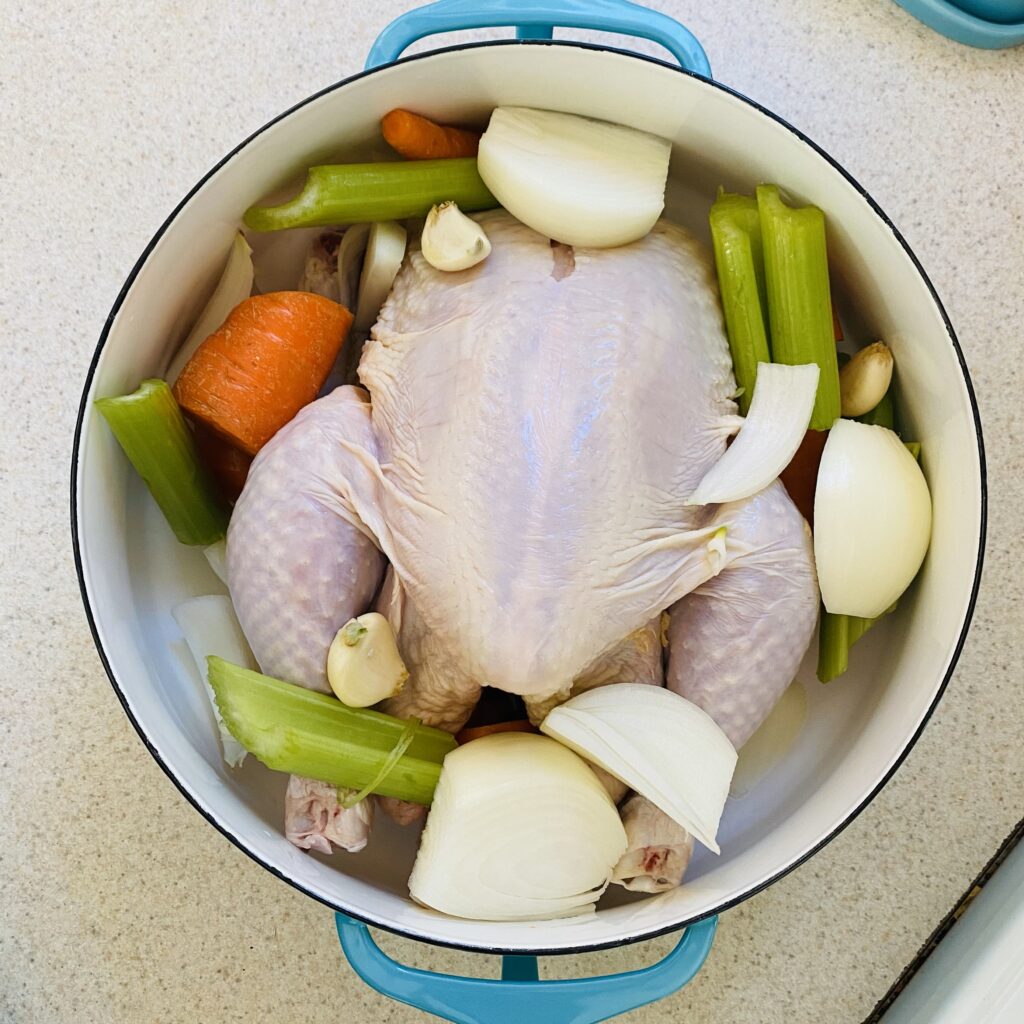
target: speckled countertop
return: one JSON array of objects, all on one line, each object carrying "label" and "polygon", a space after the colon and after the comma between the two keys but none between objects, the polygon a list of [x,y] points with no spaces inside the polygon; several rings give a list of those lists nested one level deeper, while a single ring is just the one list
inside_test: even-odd
[{"label": "speckled countertop", "polygon": [[[377,30],[410,4],[355,0],[319,7],[265,2],[162,0],[123,6],[84,0],[7,1],[0,10],[0,352],[4,403],[0,454],[0,1023],[260,1022],[414,1021],[423,1015],[384,1000],[357,981],[340,956],[330,913],[261,870],[207,825],[161,774],[123,715],[93,649],[75,581],[68,524],[69,453],[80,387],[106,313],[138,253],[177,201],[221,154],[276,113],[359,67]],[[800,126],[863,182],[904,232],[943,295],[973,373],[986,429],[992,502],[988,562],[974,628],[947,696],[908,761],[865,813],[820,855],[773,887],[724,915],[710,961],[686,990],[630,1020],[808,1024],[863,1020],[1024,809],[1021,508],[1024,503],[1024,376],[1024,50],[988,52],[961,47],[934,35],[886,0],[732,2],[724,5],[677,0],[660,5],[691,27],[706,46],[717,76]],[[649,963],[670,941],[554,962],[556,974],[598,973]],[[432,949],[385,937],[382,944],[417,964],[468,973],[493,973],[492,959]]]}]

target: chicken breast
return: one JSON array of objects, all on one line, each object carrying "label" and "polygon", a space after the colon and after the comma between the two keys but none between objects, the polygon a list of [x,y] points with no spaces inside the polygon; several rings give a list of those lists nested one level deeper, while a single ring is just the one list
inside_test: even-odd
[{"label": "chicken breast", "polygon": [[687,232],[664,221],[638,243],[612,250],[575,250],[568,273],[564,256],[556,263],[551,243],[501,210],[478,215],[493,244],[492,256],[473,269],[451,275],[436,271],[415,250],[409,254],[362,357],[359,374],[373,397],[372,418],[382,473],[373,493],[354,500],[360,514],[372,529],[429,629],[459,653],[467,675],[478,682],[538,698],[566,690],[590,662],[708,578],[711,570],[701,548],[710,535],[682,505],[736,426],[731,366],[708,264]]}]

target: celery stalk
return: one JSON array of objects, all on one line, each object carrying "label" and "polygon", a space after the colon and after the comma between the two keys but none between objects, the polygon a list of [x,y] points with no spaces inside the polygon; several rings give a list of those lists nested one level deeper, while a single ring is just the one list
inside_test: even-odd
[{"label": "celery stalk", "polygon": [[884,616],[892,613],[898,606],[897,600],[879,616],[872,618],[832,614],[822,608],[819,632],[819,656],[817,670],[817,676],[822,683],[827,683],[845,672],[848,666],[848,656],[850,648]]},{"label": "celery stalk", "polygon": [[809,425],[812,430],[828,430],[840,415],[840,394],[829,281],[824,214],[817,207],[792,208],[783,203],[777,185],[759,185],[756,190],[762,235],[773,361],[788,364],[817,363],[821,371],[815,405]]},{"label": "celery stalk", "polygon": [[231,734],[259,760],[272,769],[321,780],[341,788],[360,790],[370,786],[379,794],[429,806],[445,755],[456,746],[454,737],[444,731],[419,724],[405,750],[390,769],[387,761],[409,726],[406,721],[371,710],[349,708],[334,698],[248,670],[215,657],[208,658],[208,678],[224,721]]},{"label": "celery stalk", "polygon": [[415,737],[416,731],[422,723],[420,719],[413,717],[407,721],[404,729],[394,748],[389,753],[372,779],[360,790],[350,795],[341,801],[341,806],[345,809],[351,809],[375,791],[379,789],[401,759]]},{"label": "celery stalk", "polygon": [[252,206],[245,212],[244,221],[249,228],[263,232],[305,226],[326,226],[401,219],[426,215],[434,204],[454,200],[464,212],[494,208],[499,205],[483,182],[477,170],[476,157],[416,161],[314,166],[310,168],[302,191],[292,200],[277,206]]},{"label": "celery stalk", "polygon": [[710,222],[719,287],[736,382],[741,390],[737,400],[742,414],[747,414],[755,386],[758,363],[771,361],[766,324],[766,298],[760,221],[757,203],[752,197],[720,192],[710,211]]},{"label": "celery stalk", "polygon": [[[876,623],[881,616],[871,619],[855,616],[845,616],[849,620],[847,625],[849,647],[853,647],[856,642]],[[887,614],[893,609],[888,609],[883,614]]]},{"label": "celery stalk", "polygon": [[[817,670],[817,676],[822,683],[827,683],[841,675],[847,670],[850,648],[877,622],[879,618],[867,619],[861,617],[829,613],[822,608],[819,629],[819,650]],[[882,614],[887,614],[895,608],[894,604]]]},{"label": "celery stalk", "polygon": [[829,682],[843,674],[848,666],[849,642],[849,616],[829,613],[822,608],[819,625],[819,642],[817,672],[818,679],[823,683]]},{"label": "celery stalk", "polygon": [[210,545],[225,535],[228,518],[226,510],[197,458],[191,434],[169,386],[161,379],[146,379],[134,394],[96,400],[94,404],[106,421],[118,442],[149,489],[179,541],[188,545]]}]

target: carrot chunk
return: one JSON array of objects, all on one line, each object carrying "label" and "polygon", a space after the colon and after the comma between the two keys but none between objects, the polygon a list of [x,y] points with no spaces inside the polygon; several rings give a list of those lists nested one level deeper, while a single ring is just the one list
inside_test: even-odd
[{"label": "carrot chunk", "polygon": [[197,422],[204,424],[232,445],[252,455],[314,398],[329,374],[351,326],[352,314],[344,307],[322,296],[305,292],[277,292],[245,299],[231,312],[223,325],[203,342],[186,365],[173,388],[175,396],[182,409]]},{"label": "carrot chunk", "polygon": [[506,732],[535,732],[539,731],[527,720],[518,720],[464,728],[456,734],[456,741],[461,745],[484,736]]},{"label": "carrot chunk", "polygon": [[813,529],[814,498],[819,467],[825,443],[828,437],[828,431],[808,430],[795,455],[780,477],[790,497],[808,523]]},{"label": "carrot chunk", "polygon": [[381,129],[387,143],[402,156],[410,160],[452,158],[476,156],[481,133],[472,130],[441,126],[426,118],[401,109],[395,109],[381,119]]},{"label": "carrot chunk", "polygon": [[253,457],[228,442],[220,435],[201,423],[196,423],[193,435],[199,460],[209,472],[222,496],[230,502],[236,501],[244,486]]}]

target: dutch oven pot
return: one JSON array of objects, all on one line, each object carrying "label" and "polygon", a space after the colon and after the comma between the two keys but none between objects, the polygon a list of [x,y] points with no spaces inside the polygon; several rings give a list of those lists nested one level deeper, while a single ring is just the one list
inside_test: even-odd
[{"label": "dutch oven pot", "polygon": [[[72,522],[82,592],[98,650],[120,700],[147,747],[182,793],[210,823],[270,872],[337,911],[340,936],[353,965],[370,984],[398,998],[458,1021],[595,1021],[663,996],[692,977],[709,951],[717,914],[770,884],[819,850],[864,808],[905,758],[940,697],[965,639],[980,573],[985,521],[984,461],[979,418],[963,356],[938,297],[913,253],[875,202],[834,160],[793,127],[755,102],[711,80],[706,56],[687,29],[663,15],[620,0],[441,0],[394,21],[374,44],[364,72],[328,88],[269,122],[215,166],[179,204],[143,252],[112,308],[88,373],[74,446]],[[718,186],[747,191],[759,181],[780,182],[798,201],[818,204],[828,215],[833,278],[841,306],[856,312],[858,337],[885,337],[896,355],[903,418],[909,435],[920,440],[934,503],[934,537],[924,569],[897,611],[858,645],[856,660],[840,684],[808,686],[807,724],[785,759],[742,799],[729,801],[720,831],[721,857],[698,851],[681,889],[641,901],[619,897],[592,915],[550,922],[489,923],[448,918],[413,903],[406,886],[416,839],[382,822],[370,855],[309,856],[287,843],[281,827],[284,779],[252,761],[236,773],[223,766],[206,698],[192,683],[169,609],[180,600],[215,589],[202,553],[180,547],[92,407],[93,398],[132,391],[143,378],[161,374],[215,281],[244,209],[318,163],[372,147],[384,112],[408,104],[444,122],[482,125],[497,104],[553,108],[626,124],[674,141],[666,214],[707,239],[707,210]],[[665,961],[643,972],[579,981],[538,982],[533,955],[581,952],[627,943],[686,928],[678,947]],[[428,974],[395,964],[376,948],[364,923],[427,942],[506,955],[505,981],[479,981]],[[612,31],[655,40],[669,51],[677,64],[603,46],[552,40],[552,26]],[[399,60],[404,48],[423,36],[457,29],[517,25],[519,39],[454,46]]]}]

